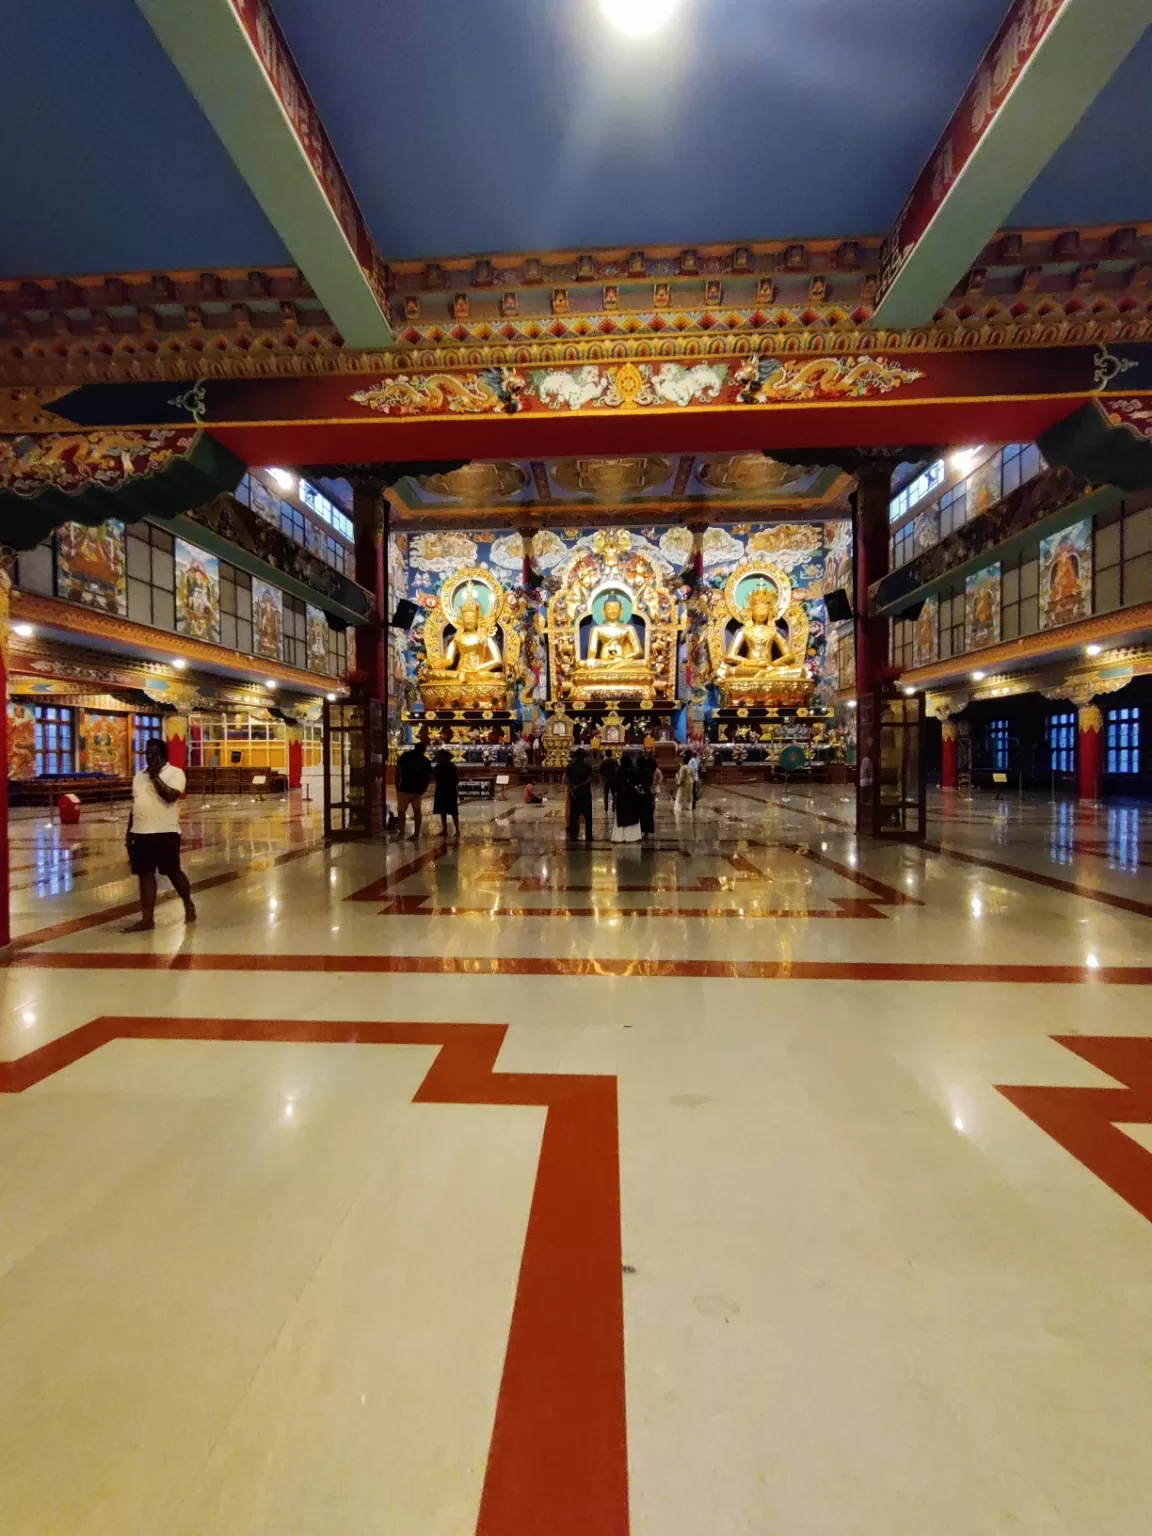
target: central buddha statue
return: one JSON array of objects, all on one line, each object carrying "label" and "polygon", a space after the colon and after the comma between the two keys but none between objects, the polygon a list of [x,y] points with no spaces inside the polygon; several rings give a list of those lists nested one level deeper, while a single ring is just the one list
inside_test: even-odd
[{"label": "central buddha statue", "polygon": [[589,638],[586,662],[590,666],[605,668],[633,668],[637,662],[643,668],[643,650],[635,629],[631,624],[621,622],[623,613],[623,605],[619,598],[605,598],[603,606],[603,622],[593,625]]},{"label": "central buddha statue", "polygon": [[735,634],[725,656],[725,661],[732,674],[760,676],[772,663],[782,660],[786,654],[786,649],[778,630],[775,618],[776,603],[772,591],[765,585],[754,590],[748,598],[745,621]]}]

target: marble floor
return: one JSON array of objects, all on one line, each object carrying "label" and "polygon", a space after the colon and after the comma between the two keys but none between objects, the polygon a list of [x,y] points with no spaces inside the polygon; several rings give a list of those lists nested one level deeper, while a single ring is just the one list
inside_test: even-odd
[{"label": "marble floor", "polygon": [[134,907],[119,807],[88,813],[76,829],[18,811],[12,825],[14,944],[0,986],[0,1528],[11,1536],[962,1536],[1145,1536],[1152,1497],[1152,809],[989,795],[933,801],[925,846],[858,843],[843,789],[707,788],[695,814],[661,803],[652,847],[565,847],[560,802],[466,804],[460,844],[439,837],[324,847],[316,808],[290,800],[186,803],[186,862],[201,916],[186,929],[178,901],[161,901],[153,934],[124,933]]}]

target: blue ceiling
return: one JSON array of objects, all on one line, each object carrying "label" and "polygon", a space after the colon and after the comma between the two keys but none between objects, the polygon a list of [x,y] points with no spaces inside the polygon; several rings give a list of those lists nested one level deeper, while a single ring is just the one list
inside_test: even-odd
[{"label": "blue ceiling", "polygon": [[[626,247],[880,233],[888,228],[1001,18],[1006,0],[867,0],[696,0],[681,0],[680,22],[652,41],[631,42],[608,28],[596,0],[275,0],[276,9],[384,255],[392,260],[555,248]],[[0,0],[7,69],[0,109],[0,155],[5,168],[5,214],[0,223],[0,276],[278,264],[290,258],[131,0]],[[1012,223],[1078,225],[1152,218],[1152,170],[1142,148],[1152,140],[1152,35],[1148,36],[1018,208]]]}]

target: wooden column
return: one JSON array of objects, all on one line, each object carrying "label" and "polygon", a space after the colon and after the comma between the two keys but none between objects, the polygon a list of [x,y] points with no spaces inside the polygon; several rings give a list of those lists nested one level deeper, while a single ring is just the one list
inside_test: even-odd
[{"label": "wooden column", "polygon": [[868,613],[868,590],[888,572],[890,543],[889,522],[892,465],[886,460],[865,460],[856,469],[857,486],[854,517],[856,690],[858,697],[869,696],[882,680],[889,667],[889,620],[882,617],[870,617]]}]

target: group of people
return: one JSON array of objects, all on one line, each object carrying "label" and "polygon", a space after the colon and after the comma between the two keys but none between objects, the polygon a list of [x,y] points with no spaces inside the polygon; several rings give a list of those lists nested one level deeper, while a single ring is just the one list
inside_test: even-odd
[{"label": "group of people", "polygon": [[[624,843],[645,840],[655,834],[655,806],[664,776],[651,750],[625,752],[618,760],[609,749],[596,766],[586,747],[575,746],[565,773],[566,830],[569,841],[579,841],[582,826],[586,843],[593,840],[593,796],[597,778],[602,789],[604,814],[611,815],[611,841]],[[396,773],[396,831],[403,837],[410,809],[413,823],[412,839],[420,837],[423,817],[423,798],[432,782],[435,786],[432,813],[440,817],[442,836],[447,836],[449,819],[453,822],[454,836],[459,839],[459,772],[451,754],[441,747],[430,760],[424,742],[418,741],[398,758]],[[699,796],[700,761],[694,752],[682,752],[675,783],[675,809],[694,810]],[[545,803],[530,783],[525,790],[526,804]]]},{"label": "group of people", "polygon": [[[610,750],[604,754],[597,769],[585,747],[576,746],[564,775],[568,807],[566,832],[569,841],[578,842],[582,825],[586,843],[593,842],[593,790],[597,775],[602,788],[604,815],[611,815],[611,841],[621,844],[645,840],[655,834],[655,805],[664,777],[652,752],[626,753],[618,760]],[[699,760],[690,751],[682,755],[676,779],[676,810],[694,809],[699,795]]]}]

